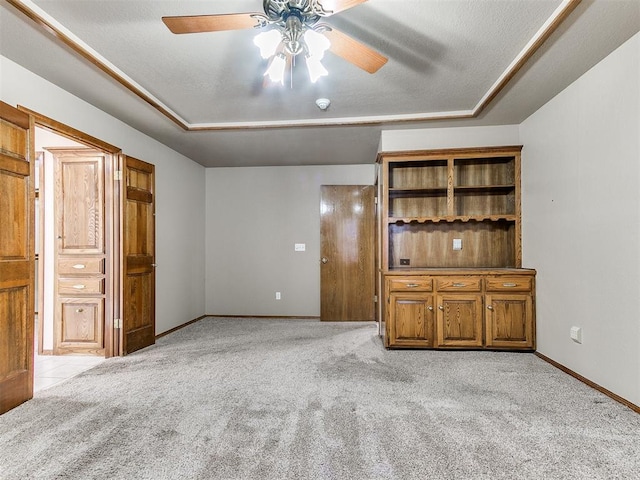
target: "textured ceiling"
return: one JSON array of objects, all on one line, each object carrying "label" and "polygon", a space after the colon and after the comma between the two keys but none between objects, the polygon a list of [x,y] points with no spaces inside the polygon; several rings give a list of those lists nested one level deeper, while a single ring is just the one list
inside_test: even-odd
[{"label": "textured ceiling", "polygon": [[[530,114],[640,29],[640,1],[583,0],[517,72],[510,67],[567,2],[541,0],[497,1],[373,0],[328,18],[330,24],[390,58],[376,74],[367,73],[329,53],[324,62],[330,75],[311,85],[301,64],[294,71],[293,86],[265,86],[262,75],[266,66],[252,42],[256,30],[173,35],[161,21],[161,16],[250,12],[261,12],[260,0],[157,1],[39,0],[34,1],[0,1],[1,54],[206,166],[373,163],[382,129],[435,127],[457,125],[519,123]],[[73,35],[78,46],[90,50],[156,103],[160,104],[186,128],[182,128],[68,47],[13,6],[19,3],[54,24],[61,32]],[[514,71],[515,75],[485,108],[477,108],[503,75]],[[329,97],[333,103],[325,113],[313,104],[317,97]],[[472,117],[468,119],[422,120],[418,118]],[[205,126],[213,131],[184,131]],[[255,128],[274,123],[281,128]]]}]

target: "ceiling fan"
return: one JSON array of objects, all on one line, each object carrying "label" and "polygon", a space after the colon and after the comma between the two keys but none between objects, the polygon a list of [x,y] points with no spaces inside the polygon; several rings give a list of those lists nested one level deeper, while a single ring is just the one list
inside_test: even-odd
[{"label": "ceiling fan", "polygon": [[366,2],[368,0],[263,0],[263,13],[242,13],[211,15],[181,16],[168,16],[161,19],[174,34],[210,32],[254,28],[263,29],[253,41],[260,49],[262,57],[271,60],[265,73],[272,81],[283,83],[286,67],[291,67],[297,56],[302,54],[305,58],[312,83],[328,73],[320,62],[326,50],[330,51],[369,73],[375,73],[389,60],[376,51],[325,23],[321,22],[322,19],[351,8]]}]

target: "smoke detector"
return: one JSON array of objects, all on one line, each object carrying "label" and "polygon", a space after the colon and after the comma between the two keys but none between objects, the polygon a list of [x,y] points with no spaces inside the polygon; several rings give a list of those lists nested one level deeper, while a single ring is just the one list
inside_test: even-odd
[{"label": "smoke detector", "polygon": [[327,98],[318,98],[315,102],[318,108],[324,111],[326,111],[330,105],[331,101]]}]

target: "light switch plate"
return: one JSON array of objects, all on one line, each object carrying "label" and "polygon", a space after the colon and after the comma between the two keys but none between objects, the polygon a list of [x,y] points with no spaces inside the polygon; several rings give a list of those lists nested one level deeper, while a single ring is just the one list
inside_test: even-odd
[{"label": "light switch plate", "polygon": [[462,239],[458,238],[454,238],[453,241],[453,250],[462,250]]},{"label": "light switch plate", "polygon": [[302,252],[306,250],[306,244],[302,243],[296,243],[294,246],[294,250],[297,252]]}]

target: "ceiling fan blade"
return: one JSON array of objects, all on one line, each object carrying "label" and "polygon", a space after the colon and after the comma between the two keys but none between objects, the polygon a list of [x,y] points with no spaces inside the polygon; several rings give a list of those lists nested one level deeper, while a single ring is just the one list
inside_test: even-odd
[{"label": "ceiling fan blade", "polygon": [[369,73],[375,73],[389,60],[376,51],[351,37],[335,29],[322,33],[330,40],[331,44],[330,51]]},{"label": "ceiling fan blade", "polygon": [[257,25],[258,21],[251,16],[255,13],[239,13],[237,14],[203,15],[191,16],[176,16],[162,17],[163,21],[171,31],[175,34],[196,33],[244,29],[251,28]]},{"label": "ceiling fan blade", "polygon": [[367,0],[325,0],[321,2],[322,7],[326,10],[332,12],[332,14],[335,14],[351,8],[366,2]]}]

